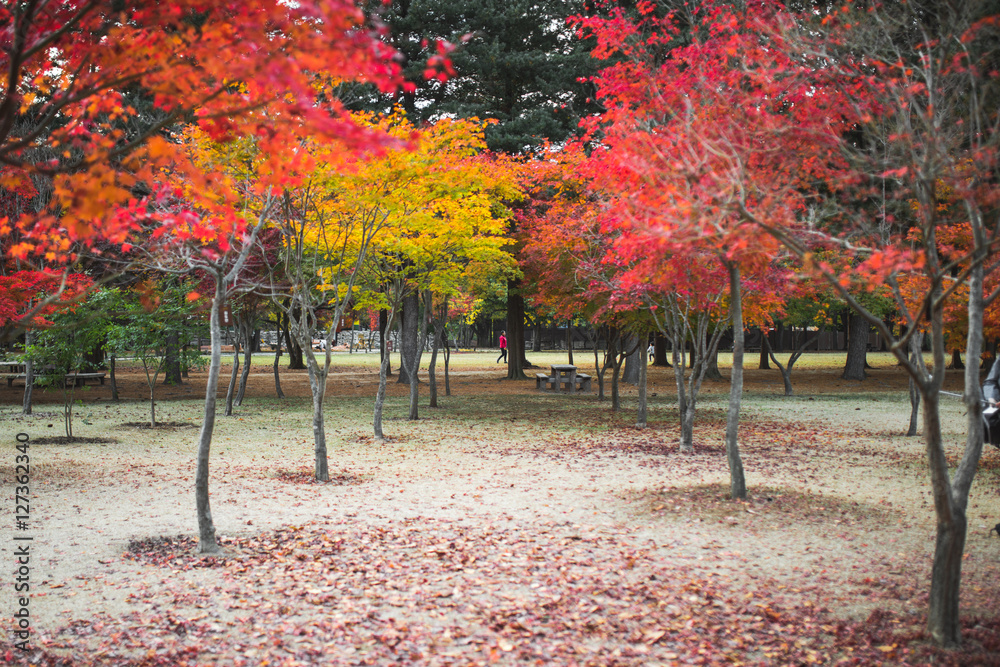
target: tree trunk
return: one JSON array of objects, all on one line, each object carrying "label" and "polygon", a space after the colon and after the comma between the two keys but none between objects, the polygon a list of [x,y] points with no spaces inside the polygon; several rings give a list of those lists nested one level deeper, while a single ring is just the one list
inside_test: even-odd
[{"label": "tree trunk", "polygon": [[392,376],[391,367],[391,361],[386,361],[390,354],[387,339],[387,332],[391,330],[389,326],[390,321],[386,310],[382,308],[379,312],[379,326],[380,342],[379,346],[380,356],[380,362],[386,362],[386,377]]},{"label": "tree trunk", "polygon": [[961,349],[955,348],[952,352],[952,360],[951,364],[949,368],[956,370],[966,368],[962,361],[961,354]]},{"label": "tree trunk", "polygon": [[654,358],[653,365],[659,367],[670,367],[671,365],[668,359],[667,352],[667,347],[668,339],[659,332],[654,332]]},{"label": "tree trunk", "polygon": [[[962,561],[968,526],[966,513],[970,489],[977,471],[983,445],[983,433],[980,380],[977,364],[969,362],[964,373],[964,394],[968,423],[966,446],[962,457],[949,484],[949,469],[942,442],[937,401],[944,373],[924,396],[924,423],[937,521],[937,534],[928,612],[928,630],[935,642],[944,647],[957,646],[960,642],[960,594]],[[972,216],[979,263],[975,265],[969,277],[968,328],[966,351],[968,359],[979,359],[983,345],[983,296],[984,270],[981,262],[985,260],[985,233],[979,220]],[[943,314],[933,312],[935,347],[935,364],[943,364],[943,342],[937,342],[943,335]]]},{"label": "tree trunk", "polygon": [[[380,366],[380,372],[379,381],[373,413],[373,430],[375,438],[380,442],[384,442],[385,439],[382,427],[382,419],[387,386],[387,381],[389,370],[389,354],[383,353]],[[389,329],[392,323],[394,311],[384,311],[380,311],[387,314],[384,319],[380,316],[380,327],[383,332]],[[381,336],[383,351],[385,344],[385,335]]]},{"label": "tree trunk", "polygon": [[619,412],[621,408],[619,387],[620,389],[619,380],[620,374],[624,358],[620,358],[616,356],[613,361],[611,389],[611,408],[613,413]]},{"label": "tree trunk", "polygon": [[242,402],[244,396],[252,362],[252,355],[254,334],[251,328],[248,327],[243,329],[244,339],[246,343],[244,350],[244,361],[243,370],[239,382],[238,390],[235,399],[235,406],[241,406]]},{"label": "tree trunk", "polygon": [[410,369],[414,368],[413,360],[418,354],[418,348],[422,342],[418,340],[420,301],[419,294],[411,290],[402,299],[402,312],[400,332],[400,343],[401,361],[399,371],[398,383],[410,384]]},{"label": "tree trunk", "polygon": [[281,388],[279,372],[279,363],[282,353],[281,336],[280,332],[276,337],[275,355],[273,363],[273,371],[276,394],[278,399],[284,399],[285,397]]},{"label": "tree trunk", "polygon": [[234,352],[232,370],[231,376],[227,391],[226,402],[225,416],[231,416],[233,413],[233,404],[238,373],[240,365],[239,354],[240,349],[238,336],[234,336],[233,341]]},{"label": "tree trunk", "polygon": [[150,427],[155,429],[156,425],[155,398],[155,379],[153,384],[149,387],[150,395]]},{"label": "tree trunk", "polygon": [[626,347],[628,353],[624,361],[624,368],[622,374],[622,381],[634,385],[640,384],[640,376],[645,365],[644,361],[646,348],[641,337],[635,335],[631,335],[627,338]]},{"label": "tree trunk", "polygon": [[[921,395],[916,382],[911,375],[908,384],[909,395],[911,407],[911,411],[908,429],[906,435],[911,436],[917,435],[919,410],[921,401]],[[917,355],[922,354],[923,332],[916,332],[911,338],[909,344],[909,352],[912,364],[917,364]]]},{"label": "tree trunk", "polygon": [[112,397],[112,401],[116,403],[120,401],[116,376],[116,355],[110,355],[109,364],[110,386]]},{"label": "tree trunk", "polygon": [[180,349],[179,336],[177,331],[169,331],[166,336],[166,340],[164,366],[164,385],[178,385],[182,384],[180,357]]},{"label": "tree trunk", "polygon": [[[449,342],[447,338],[447,331],[442,324],[442,333],[444,337],[444,348],[443,352],[444,362],[444,370],[445,396],[451,396],[449,371],[450,355],[451,352]],[[448,296],[444,295],[442,305],[442,313],[441,318],[443,323],[447,323],[448,303]],[[457,340],[456,347],[457,349]]]},{"label": "tree trunk", "polygon": [[[411,380],[409,384],[409,407],[408,420],[419,420],[418,411],[419,385],[418,373],[426,336],[427,321],[429,314],[426,309],[422,315],[419,311],[420,301],[418,297],[414,308],[418,315],[418,329],[415,336],[416,344],[412,358],[406,364],[405,359],[400,373],[405,372]],[[425,300],[429,302],[429,298],[425,296]]]},{"label": "tree trunk", "polygon": [[199,531],[199,553],[217,553],[219,549],[210,508],[209,491],[209,466],[210,450],[216,412],[216,396],[221,364],[221,329],[219,321],[219,310],[223,302],[224,292],[222,276],[216,276],[215,293],[210,317],[211,349],[205,401],[204,417],[197,448],[197,462],[195,483],[196,503]]},{"label": "tree trunk", "polygon": [[524,318],[524,301],[521,292],[521,280],[508,280],[507,303],[508,307],[506,324],[508,353],[508,379],[520,380],[527,379],[523,369],[530,366],[525,357]]},{"label": "tree trunk", "polygon": [[685,365],[684,356],[682,352],[683,346],[675,340],[673,346],[673,363],[678,392],[678,405],[680,417],[681,434],[679,448],[682,453],[690,453],[694,451],[693,440],[693,428],[696,412],[696,404],[694,395],[688,398],[684,381]]},{"label": "tree trunk", "polygon": [[[437,398],[436,365],[441,334],[441,325],[435,318],[434,325],[434,330],[432,338],[432,351],[428,369],[429,381],[429,407],[434,408],[438,408]],[[428,297],[426,301],[426,308],[428,315],[432,312],[430,296],[428,292]]]},{"label": "tree trunk", "polygon": [[849,330],[847,359],[841,379],[862,381],[866,378],[865,368],[868,339],[870,328],[869,322],[859,315],[851,311],[848,318],[848,326]]},{"label": "tree trunk", "polygon": [[714,381],[724,381],[725,379],[721,373],[718,366],[718,349],[708,355],[705,373],[705,378]]},{"label": "tree trunk", "polygon": [[[34,381],[34,363],[30,358],[25,361],[25,388],[22,401],[22,414],[27,415],[32,414],[32,404]],[[34,343],[34,333],[31,331],[26,331],[25,346],[26,348]],[[114,382],[113,365],[112,368],[112,385],[114,388]]]},{"label": "tree trunk", "polygon": [[758,369],[763,370],[771,370],[769,363],[770,342],[767,340],[768,332],[764,327],[759,327],[758,331],[761,337],[760,353],[760,357]]},{"label": "tree trunk", "polygon": [[303,356],[303,350],[296,337],[291,336],[289,329],[291,316],[286,313],[283,317],[279,316],[283,323],[282,330],[284,334],[287,345],[289,356],[289,370],[303,370],[306,368]]},{"label": "tree trunk", "polygon": [[574,365],[574,352],[572,330],[572,320],[567,320],[566,341],[568,356],[568,365]]},{"label": "tree trunk", "polygon": [[325,482],[329,481],[328,460],[325,433],[324,403],[326,384],[326,374],[325,369],[321,369],[315,359],[315,354],[308,353],[307,360],[311,388],[313,409],[312,420],[312,428],[314,436],[314,476],[316,480]]},{"label": "tree trunk", "polygon": [[731,387],[727,417],[726,440],[726,448],[731,477],[731,498],[735,500],[746,499],[747,491],[744,470],[738,446],[738,430],[743,384],[744,328],[743,321],[740,271],[738,265],[730,263],[728,267],[730,280],[730,305],[734,339],[733,350],[733,360],[731,376]]},{"label": "tree trunk", "polygon": [[[640,365],[639,374],[639,390],[636,428],[647,428],[647,408],[648,404],[647,395],[647,382],[648,346],[643,344],[639,346]],[[644,340],[648,338],[648,333],[641,338]]]}]

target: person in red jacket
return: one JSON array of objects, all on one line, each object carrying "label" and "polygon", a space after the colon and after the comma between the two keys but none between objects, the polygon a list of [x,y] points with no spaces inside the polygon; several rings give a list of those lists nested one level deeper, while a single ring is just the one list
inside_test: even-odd
[{"label": "person in red jacket", "polygon": [[505,335],[505,331],[501,331],[499,339],[500,356],[498,358],[496,363],[499,363],[502,358],[505,363],[507,362],[507,339]]}]

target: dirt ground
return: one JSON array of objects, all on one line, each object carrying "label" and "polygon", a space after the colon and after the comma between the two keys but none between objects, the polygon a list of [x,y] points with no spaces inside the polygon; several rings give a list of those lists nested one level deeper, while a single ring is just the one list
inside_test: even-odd
[{"label": "dirt ground", "polygon": [[[213,441],[212,511],[226,556],[210,559],[194,554],[193,449],[201,414],[205,372],[194,373],[181,387],[158,387],[158,413],[168,427],[137,428],[148,412],[144,379],[135,367],[118,368],[122,402],[112,403],[109,385],[86,388],[76,412],[76,433],[94,442],[31,446],[32,652],[19,652],[5,636],[0,651],[10,664],[221,665],[555,664],[559,665],[780,664],[1000,664],[1000,607],[995,590],[1000,572],[1000,539],[987,531],[1000,517],[1000,451],[986,451],[969,506],[970,530],[963,570],[963,650],[942,653],[931,648],[922,632],[935,527],[921,443],[901,436],[909,415],[904,374],[883,360],[864,383],[841,381],[830,364],[795,369],[796,397],[783,398],[778,371],[748,370],[741,446],[752,496],[745,504],[727,501],[728,470],[721,441],[728,382],[705,383],[693,455],[678,455],[674,380],[670,369],[650,370],[650,428],[634,429],[635,387],[623,387],[624,412],[616,416],[594,396],[556,396],[534,391],[534,381],[508,381],[490,353],[453,356],[452,393],[436,411],[426,407],[426,385],[421,387],[421,420],[405,420],[405,387],[391,382],[384,443],[371,438],[371,404],[377,379],[373,361],[336,356],[326,404],[331,483],[314,484],[306,372],[281,370],[285,401],[277,401],[269,365],[253,366],[244,403],[232,417],[220,417]],[[1,467],[14,473],[14,432],[28,432],[33,442],[60,435],[59,395],[36,393],[34,416],[20,416],[21,388],[0,386]],[[960,403],[943,407],[950,456],[959,453],[964,425]],[[961,391],[961,371],[949,372],[948,389]],[[2,558],[13,558],[7,539]]]}]

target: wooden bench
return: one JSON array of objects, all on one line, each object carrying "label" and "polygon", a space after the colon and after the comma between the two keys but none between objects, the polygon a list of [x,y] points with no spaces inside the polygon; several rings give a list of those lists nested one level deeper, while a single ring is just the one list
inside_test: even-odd
[{"label": "wooden bench", "polygon": [[576,389],[578,391],[591,391],[591,383],[592,379],[590,375],[577,373],[575,377]]},{"label": "wooden bench", "polygon": [[26,380],[26,374],[21,373],[19,374],[9,374],[6,376],[7,382],[7,387],[13,387],[14,380]]},{"label": "wooden bench", "polygon": [[68,386],[71,382],[77,387],[84,386],[87,380],[91,380],[95,379],[99,380],[101,385],[105,385],[106,372],[89,372],[87,373],[70,373],[65,376],[65,381]]}]

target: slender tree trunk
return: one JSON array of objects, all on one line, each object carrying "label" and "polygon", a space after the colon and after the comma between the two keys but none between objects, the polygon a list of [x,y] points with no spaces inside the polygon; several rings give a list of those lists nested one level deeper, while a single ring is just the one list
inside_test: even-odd
[{"label": "slender tree trunk", "polygon": [[155,387],[149,387],[150,395],[150,427],[155,429],[156,425],[155,397]]},{"label": "slender tree trunk", "polygon": [[727,419],[726,438],[726,448],[731,477],[731,499],[746,499],[747,491],[744,470],[738,446],[738,430],[743,384],[744,328],[743,321],[740,271],[738,265],[730,263],[728,267],[730,280],[730,303],[734,340],[731,379],[731,387]]},{"label": "slender tree trunk", "polygon": [[279,362],[282,354],[281,335],[279,332],[276,336],[276,344],[275,355],[273,363],[273,371],[276,394],[278,399],[284,399],[285,397],[281,388],[279,372]]},{"label": "slender tree trunk", "polygon": [[120,402],[116,377],[116,354],[111,354],[109,361],[110,385],[113,402]]},{"label": "slender tree trunk", "polygon": [[221,362],[221,329],[219,321],[219,310],[223,301],[224,291],[222,276],[216,276],[216,284],[210,319],[211,347],[209,369],[206,387],[204,418],[198,441],[195,486],[196,503],[199,531],[199,553],[217,553],[219,549],[210,508],[209,489],[209,464],[212,436],[215,424],[217,393]]},{"label": "slender tree trunk", "polygon": [[379,313],[379,336],[380,342],[379,346],[380,356],[380,362],[385,362],[386,366],[386,377],[392,376],[391,367],[391,359],[387,361],[390,356],[389,346],[387,339],[387,332],[391,331],[390,324],[390,319],[387,313],[386,309],[381,309]]},{"label": "slender tree trunk", "polygon": [[244,396],[252,362],[253,338],[253,333],[251,329],[245,328],[243,332],[245,336],[246,346],[244,349],[244,363],[242,373],[240,377],[238,389],[235,399],[235,406],[242,406],[242,401]]},{"label": "slender tree trunk", "polygon": [[[979,464],[984,440],[983,433],[980,382],[977,364],[969,363],[965,369],[964,395],[967,411],[968,426],[965,450],[951,481],[942,442],[937,401],[943,375],[930,392],[924,392],[924,428],[930,464],[937,525],[937,533],[928,612],[928,630],[935,642],[948,648],[960,644],[960,598],[962,562],[968,527],[967,508],[969,493]],[[969,278],[967,356],[971,361],[981,357],[983,343],[982,330],[984,304],[983,295],[984,270],[981,262],[985,260],[985,234],[980,221],[973,215],[973,226],[977,247],[977,263]],[[933,336],[943,335],[943,315],[935,312]],[[935,340],[935,346],[941,346],[940,352],[935,349],[935,364],[943,363],[943,344]]]},{"label": "slender tree trunk", "polygon": [[239,355],[240,349],[239,340],[239,336],[234,336],[233,341],[233,350],[234,348],[232,371],[227,393],[226,400],[225,416],[231,416],[233,413],[233,404],[237,379],[240,365]]},{"label": "slender tree trunk", "polygon": [[619,385],[620,370],[621,371],[624,358],[616,358],[613,363],[613,367],[611,387],[611,392],[612,412],[615,413],[619,412],[621,408]]},{"label": "slender tree trunk", "polygon": [[[34,381],[34,363],[30,358],[25,361],[25,388],[22,401],[22,414],[27,415],[32,414],[32,404]],[[31,330],[26,333],[26,348],[34,343],[34,334]],[[112,386],[114,386],[113,377],[113,365],[112,368]]]},{"label": "slender tree trunk", "polygon": [[[436,364],[442,331],[442,327],[435,317],[434,326],[434,330],[432,340],[432,351],[428,369],[429,381],[429,407],[434,408],[438,408],[437,397]],[[426,301],[426,312],[429,314],[433,311],[429,292]]]},{"label": "slender tree trunk", "polygon": [[572,330],[572,320],[567,320],[567,325],[566,342],[568,354],[568,364],[574,365],[574,352]]},{"label": "slender tree trunk", "polygon": [[848,324],[849,334],[847,358],[844,371],[841,378],[847,380],[855,380],[860,381],[866,379],[866,355],[870,326],[869,322],[859,315],[851,311],[848,317]]},{"label": "slender tree trunk", "polygon": [[[638,400],[637,421],[636,426],[639,428],[647,428],[647,408],[648,404],[647,393],[647,383],[648,375],[647,371],[648,357],[648,346],[641,344],[639,352],[641,364],[639,371],[639,393]],[[647,339],[649,334],[646,334],[642,339]]]},{"label": "slender tree trunk", "polygon": [[[906,435],[911,436],[917,436],[919,411],[921,400],[921,396],[918,385],[911,375],[908,384],[909,395],[911,407],[911,411],[908,429]],[[909,342],[909,353],[912,364],[917,365],[917,355],[922,354],[923,332],[916,332],[911,338]]]},{"label": "slender tree trunk", "polygon": [[320,368],[315,359],[315,355],[310,352],[306,354],[309,371],[313,407],[312,426],[314,437],[314,455],[315,460],[314,471],[315,479],[324,482],[329,482],[327,446],[326,447],[324,405],[327,372],[325,368]]},{"label": "slender tree trunk", "polygon": [[[384,442],[385,439],[382,427],[383,411],[386,394],[388,373],[389,371],[389,353],[384,353],[381,360],[379,382],[374,406],[373,417],[373,429],[375,438],[380,442]],[[392,323],[394,311],[381,311],[387,314],[383,321],[380,315],[380,326],[383,332],[389,329]],[[383,350],[386,337],[382,336]]]},{"label": "slender tree trunk", "polygon": [[[445,396],[451,396],[449,368],[451,352],[446,330],[443,323],[442,327],[442,333],[445,337],[444,342],[443,356],[444,360],[444,370]],[[442,322],[447,324],[448,304],[448,298],[446,294],[443,298],[441,318]],[[456,347],[457,349],[457,340]]]},{"label": "slender tree trunk", "polygon": [[683,352],[684,348],[682,343],[675,337],[673,341],[673,351],[672,355],[678,394],[678,403],[681,431],[679,450],[683,453],[690,453],[694,451],[693,440],[693,428],[696,412],[696,396],[688,397],[684,375],[686,365]]}]

